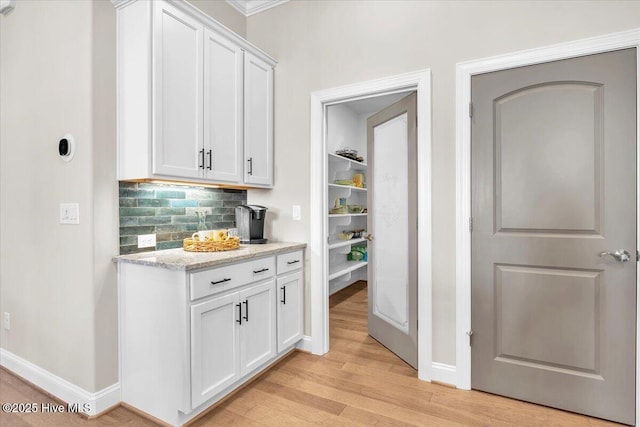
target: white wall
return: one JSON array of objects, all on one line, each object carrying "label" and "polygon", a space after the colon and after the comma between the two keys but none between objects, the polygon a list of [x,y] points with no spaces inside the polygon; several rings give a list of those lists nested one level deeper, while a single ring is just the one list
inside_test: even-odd
[{"label": "white wall", "polygon": [[[0,284],[0,311],[11,313],[11,331],[2,330],[0,337],[3,348],[89,391],[96,391],[94,254],[93,164],[92,67],[92,3],[69,1],[44,2],[24,1],[17,4],[14,11],[0,19],[0,148]],[[59,225],[58,220],[59,202],[78,202],[80,206],[80,225]],[[58,139],[67,132],[74,135],[77,143],[75,159],[65,164],[57,155]]]},{"label": "white wall", "polygon": [[118,381],[118,361],[117,344],[118,340],[116,268],[110,259],[119,252],[119,231],[118,186],[116,175],[116,62],[115,58],[116,46],[116,27],[115,10],[111,2],[97,1],[92,3],[93,7],[92,20],[92,97],[93,109],[92,113],[93,171],[93,208],[94,266],[93,287],[94,291],[92,303],[94,312],[95,360],[95,389],[100,390]]},{"label": "white wall", "polygon": [[[433,171],[433,281],[434,361],[455,365],[455,63],[464,61],[634,28],[640,26],[640,2],[600,1],[522,1],[516,2],[494,1],[294,1],[247,18],[247,38],[279,60],[275,75],[275,188],[268,192],[248,192],[249,202],[287,208],[272,224],[273,233],[283,240],[309,241],[309,162],[317,159],[309,159],[309,97],[311,92],[377,78],[428,68],[432,69]],[[291,204],[301,204],[303,218],[301,222],[292,221],[289,211]]]},{"label": "white wall", "polygon": [[366,155],[366,132],[364,139],[362,139],[361,126],[358,115],[352,110],[343,104],[339,104],[328,107],[327,118],[327,151],[333,154],[337,150],[347,147],[357,150],[360,155]]},{"label": "white wall", "polygon": [[213,17],[227,27],[241,36],[246,38],[246,17],[233,7],[223,0],[188,0],[188,2],[195,6],[208,15]]}]

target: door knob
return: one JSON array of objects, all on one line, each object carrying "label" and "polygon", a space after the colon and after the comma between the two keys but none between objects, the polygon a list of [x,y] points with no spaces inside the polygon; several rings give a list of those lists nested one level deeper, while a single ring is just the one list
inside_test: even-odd
[{"label": "door knob", "polygon": [[631,259],[631,255],[628,251],[624,250],[617,250],[613,252],[608,252],[606,251],[599,254],[600,257],[608,256],[612,257],[618,261],[623,263],[628,261]]}]

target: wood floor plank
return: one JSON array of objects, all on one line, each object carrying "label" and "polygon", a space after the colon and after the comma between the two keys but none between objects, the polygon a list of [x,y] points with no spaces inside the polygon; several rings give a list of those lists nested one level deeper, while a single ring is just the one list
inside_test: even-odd
[{"label": "wood floor plank", "polygon": [[276,394],[292,401],[306,405],[310,409],[326,412],[335,415],[339,415],[344,409],[346,405],[331,399],[329,399],[305,392],[271,381],[268,378],[255,385],[258,389],[270,394]]},{"label": "wood floor plank", "polygon": [[432,393],[422,390],[415,390],[411,393],[407,393],[407,388],[394,384],[385,384],[379,381],[374,377],[365,377],[357,376],[342,370],[333,370],[329,368],[322,367],[318,370],[313,367],[295,367],[288,365],[281,368],[284,371],[316,383],[338,388],[342,390],[349,391],[407,408],[419,411],[423,407],[424,403],[430,401]]},{"label": "wood floor plank", "polygon": [[340,416],[323,411],[311,411],[305,404],[294,401],[279,395],[265,392],[256,388],[252,388],[248,392],[250,395],[261,401],[269,402],[269,406],[280,413],[291,414],[307,422],[313,423],[315,425],[335,426],[348,427],[355,425],[363,425],[360,421],[346,421],[341,417],[345,410],[341,411]]},{"label": "wood floor plank", "polygon": [[340,417],[348,420],[351,425],[356,423],[368,426],[382,426],[405,427],[416,426],[416,424],[410,424],[402,422],[392,418],[386,417],[371,411],[350,407],[346,407]]},{"label": "wood floor plank", "polygon": [[217,408],[215,412],[201,418],[189,426],[192,427],[200,427],[221,426],[219,425],[227,426],[250,427],[263,427],[266,425],[264,424],[256,422],[248,418],[233,412],[226,408]]},{"label": "wood floor plank", "polygon": [[323,397],[337,400],[344,403],[348,406],[357,408],[363,410],[375,410],[375,413],[409,424],[437,426],[445,426],[462,425],[462,424],[426,414],[421,413],[379,400],[376,398],[370,398],[354,392],[346,391],[307,380],[301,378],[281,370],[273,373],[271,377],[273,381],[281,384],[290,386],[308,393]]}]

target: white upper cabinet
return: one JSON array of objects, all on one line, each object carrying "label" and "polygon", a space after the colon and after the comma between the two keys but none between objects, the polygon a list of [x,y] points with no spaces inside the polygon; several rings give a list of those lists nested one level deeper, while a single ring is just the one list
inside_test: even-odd
[{"label": "white upper cabinet", "polygon": [[245,133],[244,143],[245,163],[244,168],[245,172],[244,179],[247,184],[271,185],[273,181],[273,69],[270,65],[249,53],[245,53],[244,64],[245,69],[244,80],[244,113],[245,121],[244,125]]},{"label": "white upper cabinet", "polygon": [[273,183],[273,71],[275,60],[188,3],[174,0],[138,1],[117,3],[118,133],[118,180],[138,180],[159,179],[269,188]]},{"label": "white upper cabinet", "polygon": [[203,24],[167,3],[160,2],[154,10],[154,68],[155,72],[154,87],[154,119],[155,140],[153,146],[153,174],[195,178],[202,177],[203,165],[203,89],[203,60],[202,56]]},{"label": "white upper cabinet", "polygon": [[241,48],[213,31],[206,28],[204,46],[204,111],[205,123],[204,136],[206,176],[212,180],[238,183],[242,181],[243,119],[243,52]]}]

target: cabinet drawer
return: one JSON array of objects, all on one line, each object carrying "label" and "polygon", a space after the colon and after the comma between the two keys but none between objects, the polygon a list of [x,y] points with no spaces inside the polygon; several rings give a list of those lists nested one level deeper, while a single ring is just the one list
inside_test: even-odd
[{"label": "cabinet drawer", "polygon": [[303,250],[297,251],[280,255],[277,256],[277,274],[279,275],[288,272],[297,270],[301,268],[304,262]]},{"label": "cabinet drawer", "polygon": [[215,294],[247,284],[275,276],[275,261],[274,257],[267,257],[222,267],[214,268],[190,274],[190,288],[191,300],[195,300],[206,296]]}]

